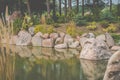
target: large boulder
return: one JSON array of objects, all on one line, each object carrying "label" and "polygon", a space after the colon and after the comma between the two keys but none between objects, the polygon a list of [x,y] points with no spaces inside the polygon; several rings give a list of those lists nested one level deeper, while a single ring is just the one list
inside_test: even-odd
[{"label": "large boulder", "polygon": [[64,49],[68,48],[67,44],[65,43],[61,44],[54,45],[56,46],[54,47],[60,49]]},{"label": "large boulder", "polygon": [[59,34],[61,38],[64,38],[65,37],[65,33],[61,32]]},{"label": "large boulder", "polygon": [[120,46],[114,46],[110,49],[113,51],[117,51],[120,50]]},{"label": "large boulder", "polygon": [[62,44],[63,42],[63,38],[59,37],[55,40],[55,44]]},{"label": "large boulder", "polygon": [[70,46],[69,44],[69,48],[77,48],[79,45],[79,41],[77,41],[73,42]]},{"label": "large boulder", "polygon": [[106,41],[106,38],[104,34],[100,34],[102,35],[99,35],[95,38],[101,40]]},{"label": "large boulder", "polygon": [[120,51],[118,51],[114,53],[110,59],[108,63],[107,68],[105,73],[104,78],[103,80],[120,80]]},{"label": "large boulder", "polygon": [[109,33],[107,33],[99,35],[95,38],[97,39],[105,41],[109,48],[112,48],[110,47],[114,46],[115,43],[112,37]]},{"label": "large boulder", "polygon": [[113,39],[111,35],[109,33],[105,33],[106,38],[106,42],[109,47],[115,46],[113,45],[115,44]]},{"label": "large boulder", "polygon": [[59,37],[58,33],[51,33],[50,36],[50,38],[55,39],[57,39]]},{"label": "large boulder", "polygon": [[74,40],[70,35],[66,34],[64,38],[64,44],[67,44],[68,46],[72,44],[74,41]]},{"label": "large boulder", "polygon": [[31,34],[26,31],[20,31],[18,34],[18,38],[16,42],[16,45],[30,45],[32,37],[31,38]]},{"label": "large boulder", "polygon": [[110,52],[108,47],[104,41],[95,39],[96,38],[89,38],[91,39],[87,39],[84,43],[84,47],[83,45],[82,50],[80,54],[80,58],[92,60],[96,60],[109,59],[111,55],[111,52]]},{"label": "large boulder", "polygon": [[33,36],[42,37],[43,34],[40,32],[37,33]]},{"label": "large boulder", "polygon": [[32,46],[42,46],[42,38],[38,36],[33,36],[35,37],[32,37],[31,43],[32,41]]},{"label": "large boulder", "polygon": [[46,39],[42,40],[42,46],[45,47],[54,47],[54,39],[48,38],[50,39]]},{"label": "large boulder", "polygon": [[47,39],[49,38],[49,34],[47,33],[46,33],[42,35],[42,38]]},{"label": "large boulder", "polygon": [[84,47],[86,40],[87,40],[89,39],[85,37],[81,37],[80,39],[80,43],[81,47]]},{"label": "large boulder", "polygon": [[95,38],[95,35],[92,33],[85,33],[81,36],[83,37],[90,38]]}]

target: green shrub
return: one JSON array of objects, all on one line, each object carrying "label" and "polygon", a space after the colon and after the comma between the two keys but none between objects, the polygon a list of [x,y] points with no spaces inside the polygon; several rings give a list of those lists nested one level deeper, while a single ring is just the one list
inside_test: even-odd
[{"label": "green shrub", "polygon": [[19,32],[22,27],[23,19],[21,18],[17,18],[19,19],[15,19],[15,21],[13,23],[13,33],[16,34]]},{"label": "green shrub", "polygon": [[28,15],[26,13],[22,23],[22,29],[29,30],[27,29],[33,25],[33,23],[31,17]]},{"label": "green shrub", "polygon": [[120,41],[120,34],[118,34],[112,33],[111,35],[113,38],[115,42],[115,43],[119,43]]},{"label": "green shrub", "polygon": [[32,15],[31,18],[32,23],[33,21],[33,25],[37,25],[40,24],[40,17],[37,15]]},{"label": "green shrub", "polygon": [[54,20],[51,18],[47,18],[46,21],[46,23],[50,25],[50,24],[54,24]]},{"label": "green shrub", "polygon": [[88,23],[87,22],[84,17],[79,14],[75,16],[74,19],[75,22],[77,26],[84,26]]}]

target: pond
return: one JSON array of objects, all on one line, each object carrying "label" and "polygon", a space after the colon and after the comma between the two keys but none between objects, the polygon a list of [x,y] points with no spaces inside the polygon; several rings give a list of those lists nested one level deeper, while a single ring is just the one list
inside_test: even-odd
[{"label": "pond", "polygon": [[58,49],[58,50],[50,48],[46,48],[26,46],[21,46],[7,45],[4,44],[0,45],[0,80],[102,80],[103,78],[107,63],[107,61],[94,61],[82,60],[78,58],[80,51],[79,51],[75,49]]}]

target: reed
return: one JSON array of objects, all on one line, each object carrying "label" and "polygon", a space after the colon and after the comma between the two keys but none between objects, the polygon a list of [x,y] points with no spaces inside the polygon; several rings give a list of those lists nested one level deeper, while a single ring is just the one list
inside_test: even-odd
[{"label": "reed", "polygon": [[[11,52],[11,47],[5,44],[4,46],[2,45],[1,44],[0,51],[0,80],[15,80],[15,55],[16,54],[12,53]],[[11,57],[10,53],[11,54],[13,55]]]},{"label": "reed", "polygon": [[4,19],[3,15],[1,19],[0,17],[0,39],[1,43],[9,43],[9,41],[12,34],[13,36],[13,22],[9,20],[8,7],[6,7],[6,13],[4,14],[6,14]]}]

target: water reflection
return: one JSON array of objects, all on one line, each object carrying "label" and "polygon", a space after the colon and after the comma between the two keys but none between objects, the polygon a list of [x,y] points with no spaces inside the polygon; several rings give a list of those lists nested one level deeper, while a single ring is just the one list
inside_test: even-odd
[{"label": "water reflection", "polygon": [[[98,80],[102,79],[98,77],[103,77],[104,71],[105,71],[105,67],[103,63],[102,64],[103,60],[99,65],[97,63],[93,63],[85,60],[80,60],[76,58],[76,55],[80,54],[78,53],[80,52],[74,49],[67,50],[63,49],[55,50],[51,48],[32,47],[21,46],[7,45],[0,45],[0,80]],[[98,76],[93,76],[93,75],[97,75]],[[99,78],[96,78],[97,77]]]},{"label": "water reflection", "polygon": [[84,75],[86,76],[87,80],[103,80],[103,77],[106,69],[107,63],[107,61],[94,61],[82,60],[83,59],[80,60],[83,71]]}]

